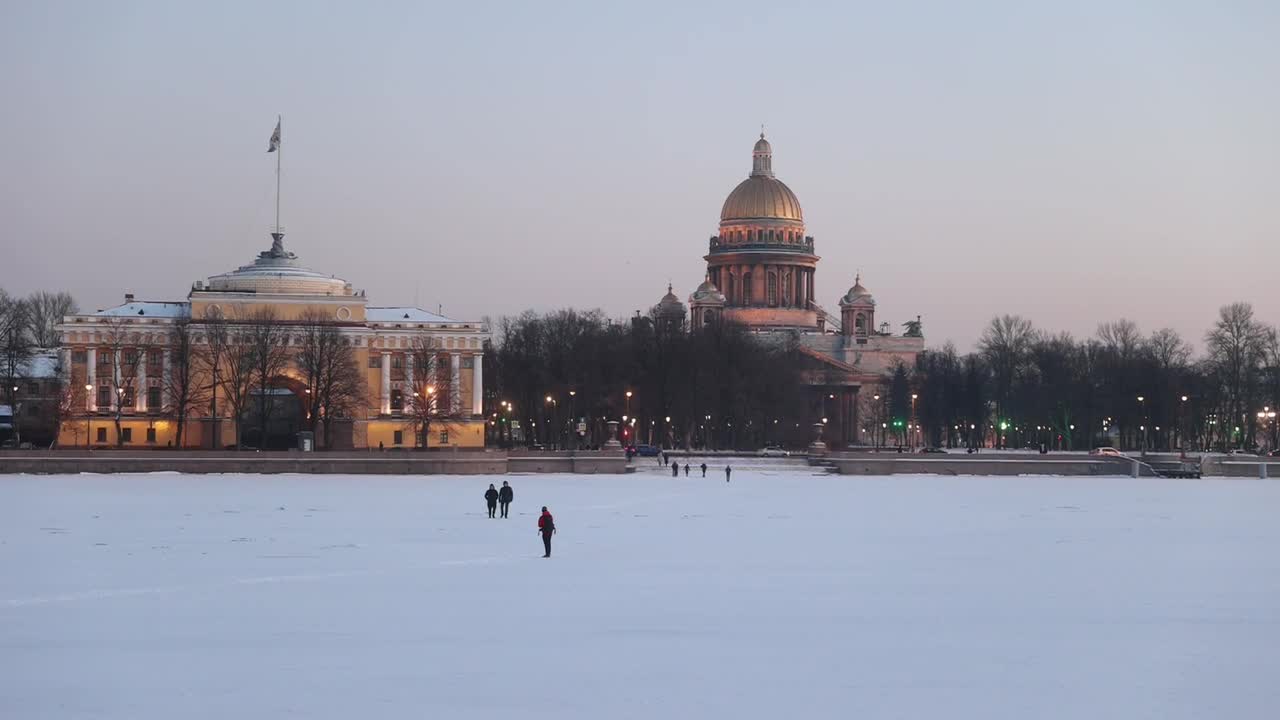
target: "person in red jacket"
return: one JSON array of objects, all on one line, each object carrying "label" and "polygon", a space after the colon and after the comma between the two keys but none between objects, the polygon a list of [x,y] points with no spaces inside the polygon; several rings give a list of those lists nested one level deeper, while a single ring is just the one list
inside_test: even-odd
[{"label": "person in red jacket", "polygon": [[538,531],[541,533],[545,550],[544,558],[549,558],[551,553],[551,540],[552,536],[556,531],[554,520],[547,507],[543,506],[541,515],[538,521]]}]

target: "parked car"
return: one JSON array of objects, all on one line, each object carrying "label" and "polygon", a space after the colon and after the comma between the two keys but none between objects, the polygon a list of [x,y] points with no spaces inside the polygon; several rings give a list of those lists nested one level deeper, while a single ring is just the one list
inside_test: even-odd
[{"label": "parked car", "polygon": [[760,456],[765,457],[790,457],[790,452],[778,446],[768,446],[759,451]]},{"label": "parked car", "polygon": [[1277,449],[1270,451],[1269,456],[1272,457],[1280,457],[1280,449]]},{"label": "parked car", "polygon": [[661,454],[661,450],[656,446],[645,444],[641,444],[634,447],[634,454],[643,457],[656,457]]},{"label": "parked car", "polygon": [[1235,455],[1254,455],[1255,453],[1244,449],[1236,448],[1228,451],[1228,454]]},{"label": "parked car", "polygon": [[938,447],[924,447],[919,450],[920,453],[925,454],[946,454],[946,450],[942,448]]},{"label": "parked car", "polygon": [[1104,446],[1095,448],[1090,451],[1090,455],[1113,457],[1126,457],[1126,455],[1117,449],[1112,447],[1108,447]]}]

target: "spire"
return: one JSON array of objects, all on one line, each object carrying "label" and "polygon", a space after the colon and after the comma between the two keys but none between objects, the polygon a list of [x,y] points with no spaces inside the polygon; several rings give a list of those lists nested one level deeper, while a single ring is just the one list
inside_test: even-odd
[{"label": "spire", "polygon": [[760,176],[773,177],[771,162],[772,151],[770,143],[765,138],[763,128],[759,139],[755,144],[753,151],[753,165],[752,176]]}]

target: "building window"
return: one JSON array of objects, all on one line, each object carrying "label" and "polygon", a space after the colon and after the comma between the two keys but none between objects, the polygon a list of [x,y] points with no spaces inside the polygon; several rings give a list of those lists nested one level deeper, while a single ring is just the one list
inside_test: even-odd
[{"label": "building window", "polygon": [[111,400],[112,389],[108,386],[99,386],[97,394],[97,405],[101,408],[107,408],[111,405],[112,399]]},{"label": "building window", "polygon": [[751,303],[753,299],[752,294],[752,273],[745,273],[742,279],[741,300],[740,304],[747,305]]},{"label": "building window", "polygon": [[152,410],[160,410],[162,405],[161,396],[161,387],[149,387],[147,390],[147,409]]},{"label": "building window", "polygon": [[122,443],[132,443],[132,428],[122,428],[121,433]]},{"label": "building window", "polygon": [[135,393],[133,388],[125,388],[121,394],[121,407],[133,406],[135,402]]},{"label": "building window", "polygon": [[403,430],[395,430],[393,433],[393,445],[403,445]]},{"label": "building window", "polygon": [[149,444],[154,444],[156,441],[156,428],[146,428],[146,442]]},{"label": "building window", "polygon": [[369,355],[368,368],[381,368],[382,366],[381,355],[370,353]]},{"label": "building window", "polygon": [[72,350],[72,362],[82,364],[87,361],[87,354],[85,350]]},{"label": "building window", "polygon": [[390,407],[393,412],[398,412],[403,410],[403,394],[401,390],[397,389],[392,389],[390,393]]},{"label": "building window", "polygon": [[770,307],[776,307],[778,303],[778,279],[776,273],[767,273],[767,302]]},{"label": "building window", "polygon": [[461,360],[461,367],[463,368],[474,369],[474,356],[464,356]]},{"label": "building window", "polygon": [[447,445],[449,441],[449,435],[447,430],[440,432],[439,437],[439,443],[443,445]]},{"label": "building window", "polygon": [[162,367],[163,362],[163,351],[161,350],[153,349],[148,352],[148,365],[154,368]]},{"label": "building window", "polygon": [[100,427],[96,429],[96,442],[101,443],[105,443],[107,440],[107,431],[105,427]]},{"label": "building window", "polygon": [[398,370],[403,369],[404,363],[402,355],[398,354],[391,355],[391,369]]},{"label": "building window", "polygon": [[727,301],[732,304],[736,302],[735,289],[736,291],[735,282],[735,276],[730,273],[727,277],[725,292]]},{"label": "building window", "polygon": [[38,382],[30,382],[28,388],[28,393],[31,395],[38,395],[40,391],[40,386]]},{"label": "building window", "polygon": [[112,352],[103,350],[97,353],[97,366],[100,368],[109,367],[112,365],[113,359]]},{"label": "building window", "polygon": [[131,366],[136,366],[139,360],[137,349],[125,349],[122,354],[122,361],[124,365]]}]

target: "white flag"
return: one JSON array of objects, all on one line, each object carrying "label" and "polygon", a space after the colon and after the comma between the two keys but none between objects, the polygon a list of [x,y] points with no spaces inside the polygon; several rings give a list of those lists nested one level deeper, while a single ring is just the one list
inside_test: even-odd
[{"label": "white flag", "polygon": [[281,127],[280,120],[278,120],[277,124],[270,138],[268,152],[274,152],[279,149],[281,141]]}]

